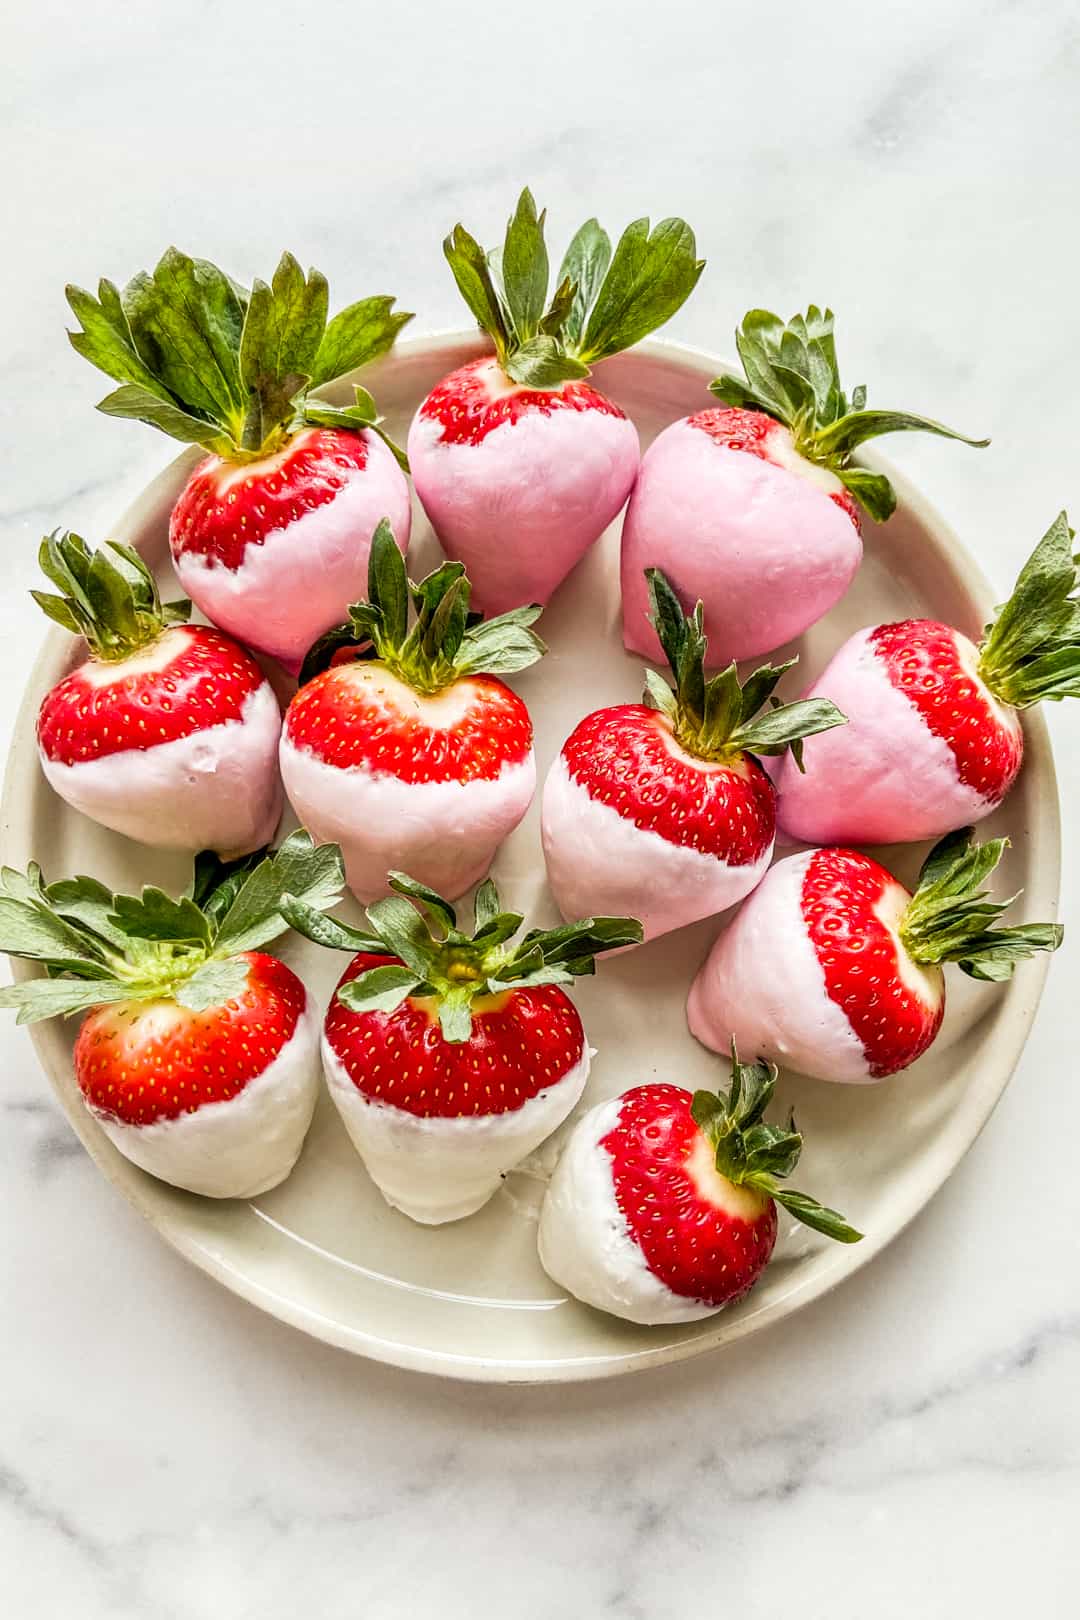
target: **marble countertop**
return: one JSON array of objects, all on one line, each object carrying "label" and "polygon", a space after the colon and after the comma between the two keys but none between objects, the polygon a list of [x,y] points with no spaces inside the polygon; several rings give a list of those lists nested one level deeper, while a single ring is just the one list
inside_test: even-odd
[{"label": "marble countertop", "polygon": [[[672,1620],[692,1611],[845,1620],[1075,1613],[1080,1405],[1079,1195],[1067,1144],[1076,1056],[1068,1019],[1080,950],[1075,934],[1062,950],[1016,1080],[975,1148],[925,1214],[873,1265],[828,1300],[723,1355],[605,1386],[504,1390],[456,1385],[371,1365],[316,1345],[232,1298],[169,1252],[96,1172],[57,1110],[22,1031],[0,1027],[4,1218],[0,1235],[0,1585],[11,1620],[276,1620],[302,1610],[323,1620],[556,1616]],[[787,311],[825,297],[839,310],[848,381],[870,380],[875,396],[994,436],[981,457],[914,437],[888,447],[958,529],[1000,588],[1063,503],[1080,509],[1076,323],[1080,20],[1067,0],[1022,7],[995,0],[729,8],[695,0],[583,0],[568,14],[517,4],[402,5],[95,4],[41,0],[8,16],[1,120],[9,233],[4,333],[0,741],[5,745],[40,628],[25,607],[38,537],[60,523],[97,538],[172,451],[150,430],[94,415],[99,380],[65,345],[62,283],[124,277],[175,238],[246,276],[266,270],[286,243],[341,287],[392,288],[429,329],[462,323],[438,240],[459,216],[490,237],[527,179],[562,236],[593,210],[615,226],[642,211],[683,213],[697,228],[710,270],[669,335],[724,350],[736,317],[753,302]],[[1068,824],[1080,799],[1080,713],[1050,713]],[[1074,842],[1066,850],[1067,902],[1078,884]]]}]

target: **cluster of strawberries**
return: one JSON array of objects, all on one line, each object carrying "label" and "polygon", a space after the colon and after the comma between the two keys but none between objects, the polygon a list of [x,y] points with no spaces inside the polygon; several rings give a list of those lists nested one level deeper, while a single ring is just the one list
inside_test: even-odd
[{"label": "cluster of strawberries", "polygon": [[[728,1093],[647,1084],[586,1114],[569,1139],[542,1207],[539,1254],[549,1274],[583,1301],[639,1322],[684,1321],[712,1312],[752,1287],[776,1243],[777,1206],[841,1242],[860,1236],[841,1216],[783,1185],[802,1147],[796,1128],[764,1121],[779,1063],[830,1081],[877,1080],[915,1061],[941,1028],[946,961],[990,981],[1061,940],[1056,925],[998,926],[1007,904],[984,890],[1004,841],[974,842],[971,826],[1001,803],[1022,765],[1024,706],[1080,693],[1078,574],[1064,513],[1039,545],[978,647],[948,625],[911,620],[859,632],[799,702],[773,695],[790,663],[761,665],[741,681],[734,661],[770,652],[817,621],[844,593],[861,559],[860,511],[884,521],[896,503],[887,479],[852,461],[860,443],[896,429],[961,435],[841,391],[829,313],[747,315],[737,337],[745,373],[712,384],[719,403],[669,427],[641,458],[635,426],[589,381],[591,365],[634,344],[680,308],[703,269],[684,221],[634,222],[614,246],[594,219],[573,237],[551,295],[544,220],[524,191],[496,256],[458,227],[444,244],[451,271],[495,352],[443,379],[417,410],[405,455],[387,439],[365,388],[345,407],[321,399],[319,386],[388,352],[406,320],[388,297],[365,298],[329,318],[326,280],[284,256],[271,282],[242,288],[212,264],[169,250],[152,273],[68,295],[80,325],[71,342],[119,385],[100,406],[205,448],[171,515],[170,551],[188,600],[166,603],[134,550],[59,532],[42,542],[43,610],[86,643],[89,654],[42,702],[37,735],[43,772],[68,804],[131,839],[196,855],[189,891],[119,896],[85,875],[48,885],[36,867],[0,878],[0,948],[47,967],[0,994],[26,1020],[84,1012],[73,1061],[85,1102],[119,1150],[156,1177],[212,1197],[253,1197],[289,1175],[317,1099],[320,1034],[305,985],[264,947],[287,928],[351,956],[321,1029],[322,1070],[350,1137],[385,1197],[417,1222],[467,1217],[576,1108],[592,1055],[567,987],[605,951],[630,947],[743,902],[689,991],[690,1030],[733,1061]],[[533,626],[547,600],[629,499],[622,535],[625,645],[671,666],[671,686],[649,669],[643,702],[589,713],[565,743],[543,786],[542,839],[550,885],[566,926],[526,932],[484,875],[536,789],[531,716],[504,679],[544,655]],[[418,583],[408,577],[409,469],[448,560]],[[913,896],[858,845],[938,838]],[[299,678],[284,718],[255,651]],[[328,915],[346,886],[367,906],[365,931]],[[282,787],[304,828],[268,853],[282,810]],[[813,848],[771,864],[777,827]],[[471,932],[450,903],[477,884]],[[214,627],[188,623],[193,601]]]}]

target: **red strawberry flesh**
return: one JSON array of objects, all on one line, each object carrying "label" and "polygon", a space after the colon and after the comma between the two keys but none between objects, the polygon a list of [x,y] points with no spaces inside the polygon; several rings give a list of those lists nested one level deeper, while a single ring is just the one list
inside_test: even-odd
[{"label": "red strawberry flesh", "polygon": [[281,452],[256,462],[232,463],[212,455],[196,467],[175,506],[170,523],[170,546],[175,557],[192,552],[233,571],[241,567],[248,545],[260,545],[272,533],[300,520],[305,514],[330,504],[357,472],[364,470],[369,452],[363,435],[339,429],[311,428],[296,434]]},{"label": "red strawberry flesh", "polygon": [[505,765],[523,762],[532,744],[532,724],[524,702],[502,682],[492,676],[467,676],[431,698],[418,694],[378,663],[354,662],[331,667],[301,688],[289,708],[285,731],[292,744],[341,769],[363,767],[373,772],[385,772],[407,782],[461,782],[497,778]]},{"label": "red strawberry flesh", "polygon": [[[421,1118],[451,1118],[510,1113],[564,1078],[584,1057],[585,1041],[580,1018],[572,1002],[558,986],[545,985],[510,991],[472,1003],[472,1035],[463,1043],[448,1043],[442,1036],[434,1001],[409,998],[392,1013],[351,1011],[335,996],[327,1014],[326,1033],[329,1044],[358,1090],[373,1101],[384,1102]],[[340,982],[346,983],[368,969],[386,965],[390,959],[360,953],[350,964]]]},{"label": "red strawberry flesh", "polygon": [[108,1005],[89,1013],[79,1031],[74,1050],[75,1076],[85,1099],[93,1109],[130,1125],[147,1125],[196,1111],[201,1105],[233,1099],[271,1064],[292,1036],[307,1001],[304,986],[291,970],[275,958],[254,951],[238,958],[250,964],[246,988],[226,1004],[197,1013],[169,999]]},{"label": "red strawberry flesh", "polygon": [[762,767],[750,755],[741,755],[729,764],[701,761],[689,755],[675,742],[668,720],[644,705],[622,705],[590,713],[578,726],[564,746],[563,755],[569,773],[596,801],[605,803],[642,830],[655,832],[670,842],[714,856],[732,865],[748,865],[759,859],[774,838],[776,792]]},{"label": "red strawberry flesh", "polygon": [[994,805],[1004,798],[1019,771],[1023,754],[1023,735],[1014,711],[1004,709],[995,700],[974,671],[977,650],[952,627],[931,620],[907,620],[876,627],[869,639],[892,684],[916,709],[929,730],[944,741],[952,753],[960,780]]},{"label": "red strawberry flesh", "polygon": [[[626,413],[585,381],[569,381],[557,389],[541,390],[523,388],[509,382],[489,357],[468,364],[445,377],[429,394],[420,408],[421,417],[438,422],[442,429],[441,442],[451,444],[478,444],[498,427],[534,413],[549,415],[560,411],[597,412],[618,417]],[[504,386],[492,387],[492,375],[502,379]]]},{"label": "red strawberry flesh", "polygon": [[714,1169],[713,1151],[691,1115],[692,1093],[671,1084],[639,1085],[624,1096],[617,1123],[600,1141],[610,1158],[616,1202],[652,1273],[677,1295],[718,1307],[742,1297],[758,1278],[772,1254],[777,1234],[777,1210],[770,1199],[750,1188],[734,1186]]},{"label": "red strawberry flesh", "polygon": [[219,631],[201,626],[178,626],[167,630],[151,647],[115,664],[92,659],[57,684],[43,701],[38,720],[38,741],[47,758],[67,765],[134,749],[139,750],[193,735],[212,726],[240,719],[247,699],[265,680],[256,660]]},{"label": "red strawberry flesh", "polygon": [[[742,451],[775,465],[787,468],[788,460],[777,457],[772,447],[778,434],[787,435],[787,429],[763,412],[734,408],[709,408],[687,418],[689,426],[705,432],[719,445],[725,448]],[[861,529],[859,507],[846,488],[829,492],[829,496],[849,517],[857,530]]]},{"label": "red strawberry flesh", "polygon": [[872,1076],[884,1077],[910,1064],[930,1046],[939,1030],[945,1010],[939,969],[922,970],[907,957],[894,929],[899,907],[910,897],[880,864],[864,854],[842,848],[815,851],[803,878],[801,905],[808,934],[824,973],[826,994],[839,1006],[863,1046]]}]

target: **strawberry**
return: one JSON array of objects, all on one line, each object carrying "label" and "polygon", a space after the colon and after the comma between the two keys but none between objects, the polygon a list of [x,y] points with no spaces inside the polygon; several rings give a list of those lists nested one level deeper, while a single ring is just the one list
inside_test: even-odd
[{"label": "strawberry", "polygon": [[[349,886],[364,902],[386,892],[388,870],[404,862],[419,880],[455,898],[485,875],[497,848],[528,809],[536,784],[531,721],[524,702],[494,675],[526,668],[543,654],[543,644],[529,628],[541,609],[527,606],[485,622],[469,612],[470,583],[460,563],[447,563],[413,586],[387,524],[382,523],[372,540],[367,602],[352,606],[349,621],[321,639],[301,671],[301,685],[287,712],[279,754],[286,791],[300,820],[316,837],[341,843]],[[409,628],[410,598],[417,612]]]},{"label": "strawberry", "polygon": [[392,895],[367,909],[370,934],[361,933],[285,897],[282,910],[290,924],[319,944],[358,953],[345,971],[326,1017],[322,1054],[329,1088],[353,1144],[388,1203],[420,1223],[441,1225],[480,1210],[498,1188],[502,1177],[555,1130],[578,1102],[588,1075],[591,1055],[577,1011],[562,987],[594,970],[595,955],[640,940],[640,925],[628,918],[593,918],[512,941],[523,921],[521,914],[501,912],[498,894],[490,879],[476,892],[474,933],[461,932],[453,907],[433,890],[400,872],[390,875]]},{"label": "strawberry", "polygon": [[592,364],[631,346],[668,320],[690,295],[702,270],[691,229],[680,219],[665,219],[652,232],[643,218],[627,228],[615,249],[595,219],[580,227],[564,257],[550,304],[545,222],[526,188],[509,223],[498,267],[460,224],[444,242],[444,252],[466,303],[495,346],[495,356],[472,362],[443,379],[422,403],[409,431],[408,448],[416,489],[446,553],[468,566],[485,612],[502,612],[528,600],[543,604],[623,507],[637,472],[640,452],[636,430],[623,412],[587,381]]},{"label": "strawberry", "polygon": [[20,1023],[86,1011],[74,1047],[75,1078],[87,1107],[116,1148],[140,1168],[178,1187],[213,1197],[252,1197],[282,1182],[297,1160],[311,1119],[318,1088],[318,1027],[304,985],[288,967],[259,949],[283,931],[282,895],[301,895],[311,917],[337,900],[344,880],[339,850],[314,848],[308,835],[298,831],[271,857],[259,853],[227,865],[208,852],[197,858],[192,885],[179,901],[150,886],[138,896],[116,895],[85,875],[46,886],[38,867],[0,872],[0,950],[46,965],[50,977],[24,980],[0,991],[0,1006],[18,1008]]},{"label": "strawberry", "polygon": [[815,842],[891,843],[935,837],[986,817],[1007,795],[1022,764],[1024,740],[1019,711],[1039,702],[1080,695],[1080,622],[1074,597],[1080,577],[1066,513],[1060,513],[1020,573],[1012,595],[987,627],[978,646],[957,630],[936,621],[908,620],[859,631],[841,647],[808,697],[825,688],[841,703],[850,720],[842,738],[815,740],[807,750],[805,777],[798,777],[782,764],[778,776],[780,825],[794,838]]},{"label": "strawberry", "polygon": [[97,297],[69,286],[67,298],[83,329],[68,335],[77,351],[122,385],[98,406],[108,414],[137,418],[210,453],[193,471],[172,512],[170,541],[177,574],[195,603],[213,623],[295,672],[312,641],[339,620],[363,587],[370,537],[379,519],[387,514],[403,547],[408,544],[411,509],[403,456],[385,436],[370,393],[357,386],[352,407],[332,406],[311,391],[387,352],[410,315],[392,312],[393,298],[375,296],[350,305],[327,322],[328,290],[325,278],[284,253],[270,285],[256,279],[250,293],[213,265],[170,248],[151,275],[138,274],[122,291],[102,280]]},{"label": "strawberry", "polygon": [[57,532],[41,542],[40,567],[62,594],[31,593],[50,618],[86,641],[91,656],[50,690],[40,706],[37,731],[41,768],[56,792],[76,809],[108,827],[141,842],[193,852],[207,847],[234,856],[267,843],[277,825],[283,803],[277,761],[281,717],[275,695],[254,658],[217,630],[187,624],[190,602],[161,603],[156,583],[138,553],[114,540],[92,552],[78,535]]},{"label": "strawberry", "polygon": [[748,381],[725,373],[709,386],[724,406],[702,411],[665,428],[646,453],[624,522],[622,546],[624,641],[629,650],[656,659],[658,642],[649,620],[644,570],[661,566],[684,600],[704,599],[706,625],[716,663],[762,655],[793,639],[822,617],[847,590],[862,557],[859,508],[876,521],[886,520],[897,502],[888,478],[852,464],[852,453],[867,440],[888,432],[920,430],[982,446],[936,422],[904,413],[865,409],[866,388],[856,387],[849,400],[841,389],[833,336],[833,314],[813,306],[786,324],[768,311],[750,310],[735,337]]},{"label": "strawberry", "polygon": [[539,1257],[547,1273],[580,1301],[642,1325],[669,1324],[699,1320],[746,1296],[769,1262],[777,1237],[777,1203],[807,1226],[843,1243],[857,1242],[861,1236],[838,1213],[781,1184],[797,1163],[803,1144],[792,1117],[786,1128],[765,1124],[763,1116],[773,1094],[778,1070],[762,1062],[741,1064],[733,1044],[731,1093],[694,1092],[666,1083],[640,1085],[591,1110],[575,1127],[541,1206]]},{"label": "strawberry", "polygon": [[881,1079],[909,1066],[930,1047],[941,1027],[945,1009],[945,982],[941,964],[953,961],[973,979],[1000,982],[1010,978],[1018,961],[1061,944],[1061,925],[1044,923],[997,927],[993,924],[1016,897],[997,902],[980,886],[1000,861],[1008,840],[974,843],[969,828],[944,838],[926,858],[914,896],[872,857],[847,849],[815,849],[777,862],[718,939],[689,991],[688,1018],[691,1032],[707,1046],[721,1051],[732,1034],[739,1044],[798,1071],[826,1080],[861,1082]]},{"label": "strawberry", "polygon": [[629,912],[641,918],[646,939],[717,913],[746,896],[762,878],[771,859],[775,832],[775,789],[754,754],[779,754],[812,733],[843,723],[842,714],[826,699],[762,709],[788,665],[761,667],[741,686],[734,664],[708,682],[703,674],[707,647],[702,625],[702,604],[687,618],[667,579],[651,569],[648,587],[655,625],[676,682],[673,690],[651,670],[646,675],[646,706],[622,704],[596,711],[579,723],[551,768],[543,793],[542,836],[551,889],[563,915],[595,910]]}]

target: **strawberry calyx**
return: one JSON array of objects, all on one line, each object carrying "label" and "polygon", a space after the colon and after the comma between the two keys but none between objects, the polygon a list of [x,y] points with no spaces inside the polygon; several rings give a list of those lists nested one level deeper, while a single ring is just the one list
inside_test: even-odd
[{"label": "strawberry calyx", "polygon": [[1054,520],[1020,572],[1011,596],[985,628],[977,670],[984,683],[999,700],[1021,710],[1039,702],[1080,696],[1080,604],[1077,600],[1080,570],[1072,545],[1074,534],[1064,510]]},{"label": "strawberry calyx", "polygon": [[462,296],[480,325],[493,341],[500,366],[512,381],[531,388],[549,389],[589,375],[592,364],[632,346],[672,317],[693,291],[705,264],[697,258],[694,231],[681,218],[666,218],[652,230],[648,219],[640,218],[627,227],[613,251],[610,239],[594,217],[585,223],[574,236],[557,273],[555,291],[549,302],[549,261],[544,236],[546,210],[538,213],[530,189],[524,188],[509,222],[501,252],[487,253],[460,223],[444,241],[443,249]]},{"label": "strawberry calyx", "polygon": [[716,1170],[732,1184],[752,1188],[779,1203],[805,1225],[839,1242],[858,1242],[862,1236],[843,1216],[805,1194],[781,1185],[797,1164],[804,1144],[791,1113],[785,1127],[766,1123],[763,1116],[772,1098],[778,1074],[777,1066],[760,1060],[750,1063],[741,1063],[733,1039],[731,1049],[731,1091],[695,1090],[691,1106],[692,1117],[714,1150]]},{"label": "strawberry calyx", "polygon": [[652,670],[647,670],[644,701],[668,716],[676,740],[690,754],[709,761],[729,761],[744,753],[778,755],[789,750],[802,771],[801,740],[846,722],[846,717],[828,699],[808,699],[785,704],[771,695],[780,679],[798,660],[794,658],[778,666],[762,665],[741,684],[735,662],[709,680],[704,674],[708,642],[703,630],[703,604],[699,599],[692,614],[687,615],[672,585],[660,569],[645,569],[653,622],[674,678],[674,689]]},{"label": "strawberry calyx", "polygon": [[0,1007],[16,1007],[20,1024],[63,1016],[108,1003],[168,999],[199,1013],[241,994],[247,981],[248,962],[238,959],[276,938],[287,928],[280,905],[284,893],[299,894],[314,915],[338,901],[345,883],[341,852],[335,844],[315,846],[309,835],[300,829],[273,852],[262,850],[226,864],[209,850],[196,857],[192,880],[184,895],[174,899],[159,888],[146,885],[138,896],[113,894],[103,883],[84,875],[47,885],[36,862],[24,874],[6,866],[0,872],[0,949],[12,956],[44,964],[48,977],[24,980],[0,990]]},{"label": "strawberry calyx", "polygon": [[446,562],[418,583],[409,580],[405,561],[387,520],[383,519],[373,534],[368,567],[368,600],[349,606],[349,620],[322,635],[306,656],[298,679],[301,686],[331,665],[343,662],[349,649],[356,660],[376,660],[420,694],[433,695],[470,674],[504,675],[524,670],[545,654],[545,644],[530,628],[543,611],[539,605],[524,606],[487,620],[469,609],[471,585],[461,562]]},{"label": "strawberry calyx", "polygon": [[104,661],[121,661],[156,641],[165,629],[188,621],[192,604],[185,599],[162,604],[155,579],[138,553],[120,541],[108,541],[93,551],[81,537],[69,531],[56,531],[42,539],[38,557],[40,568],[61,594],[32,590],[30,594],[47,616],[70,632],[84,638],[93,656]]},{"label": "strawberry calyx", "polygon": [[316,943],[334,949],[385,956],[393,960],[362,972],[337,990],[337,998],[352,1011],[392,1013],[409,998],[433,998],[444,1040],[455,1045],[468,1041],[472,1031],[472,1007],[477,998],[538,985],[568,985],[578,976],[594,973],[597,954],[642,942],[642,924],[627,917],[592,917],[548,930],[532,929],[515,942],[525,918],[519,913],[503,911],[494,881],[487,879],[475,893],[473,932],[460,930],[455,908],[434,890],[397,871],[387,877],[394,894],[367,907],[368,934],[314,911],[301,897],[285,895],[280,912],[294,929]]},{"label": "strawberry calyx", "polygon": [[[97,296],[70,284],[65,296],[82,329],[67,334],[76,351],[121,385],[97,405],[105,414],[144,421],[182,442],[197,444],[228,461],[242,463],[271,455],[305,424],[383,432],[370,393],[359,387],[352,407],[336,407],[312,396],[312,391],[388,352],[411,314],[393,311],[394,298],[380,295],[354,302],[328,320],[328,283],[317,270],[305,273],[292,255],[284,252],[269,284],[257,278],[249,291],[211,263],[168,248],[152,273],[140,272],[121,289],[106,279],[99,282]],[[386,439],[403,464],[403,451]]]},{"label": "strawberry calyx", "polygon": [[852,455],[861,444],[884,434],[901,431],[923,431],[981,448],[989,444],[989,439],[972,439],[931,419],[902,412],[866,408],[867,389],[861,384],[848,397],[841,388],[835,345],[833,311],[810,305],[805,315],[797,314],[786,323],[774,313],[760,309],[750,310],[744,317],[735,339],[745,376],[724,373],[709,384],[712,394],[729,406],[763,412],[790,428],[797,453],[834,473],[873,520],[885,521],[896,508],[896,496],[888,477],[851,464]]},{"label": "strawberry calyx", "polygon": [[1003,982],[1011,978],[1017,963],[1041,951],[1056,951],[1063,939],[1063,926],[1057,923],[1042,923],[997,927],[995,922],[1019,897],[1019,892],[997,902],[981,886],[998,865],[1010,841],[1004,837],[976,843],[972,827],[950,833],[933,848],[921,868],[918,885],[899,923],[900,941],[914,962],[924,965],[954,962],[967,974],[977,980]]}]

